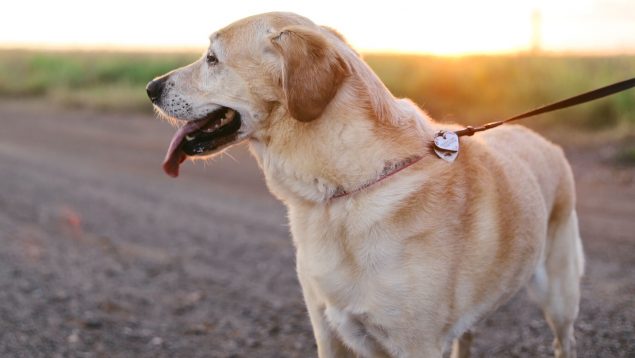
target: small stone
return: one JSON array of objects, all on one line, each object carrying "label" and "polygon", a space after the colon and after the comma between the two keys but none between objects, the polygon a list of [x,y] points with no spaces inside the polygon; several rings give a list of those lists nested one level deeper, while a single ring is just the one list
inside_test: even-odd
[{"label": "small stone", "polygon": [[280,328],[279,326],[274,324],[274,325],[269,328],[268,333],[271,335],[278,335],[280,332]]},{"label": "small stone", "polygon": [[204,324],[194,324],[190,326],[185,330],[185,334],[194,335],[203,335],[208,333],[209,331],[208,327]]},{"label": "small stone", "polygon": [[67,337],[67,340],[69,344],[75,344],[79,342],[79,331],[75,329],[74,329],[71,334]]},{"label": "small stone", "polygon": [[102,328],[103,324],[99,319],[92,317],[94,318],[85,319],[87,320],[83,321],[83,326],[87,329],[98,329]]}]

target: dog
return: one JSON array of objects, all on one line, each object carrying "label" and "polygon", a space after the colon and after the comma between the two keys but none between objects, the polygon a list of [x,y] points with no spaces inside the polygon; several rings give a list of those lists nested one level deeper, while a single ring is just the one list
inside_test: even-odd
[{"label": "dog", "polygon": [[571,169],[561,149],[530,130],[514,124],[460,139],[460,153],[453,163],[436,157],[431,145],[438,130],[452,131],[458,127],[434,122],[410,100],[395,98],[339,33],[293,13],[267,13],[242,19],[212,34],[207,52],[198,61],[150,81],[146,89],[159,115],[182,124],[171,139],[163,170],[177,177],[180,163],[189,158],[212,156],[237,143],[247,142],[265,175],[268,189],[287,206],[291,232],[297,255],[297,271],[316,341],[319,357],[440,357],[451,344],[453,358],[469,356],[470,328],[525,286],[542,309],[554,336],[555,357],[575,357],[573,324],[578,312],[584,258],[575,208],[574,182]]}]

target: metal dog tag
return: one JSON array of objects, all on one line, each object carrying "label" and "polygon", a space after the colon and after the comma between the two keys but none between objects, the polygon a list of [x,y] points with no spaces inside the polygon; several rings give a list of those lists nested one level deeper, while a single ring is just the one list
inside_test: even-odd
[{"label": "metal dog tag", "polygon": [[433,148],[438,157],[450,163],[454,161],[458,155],[459,147],[459,139],[455,132],[449,131],[445,131],[441,130],[435,135]]}]

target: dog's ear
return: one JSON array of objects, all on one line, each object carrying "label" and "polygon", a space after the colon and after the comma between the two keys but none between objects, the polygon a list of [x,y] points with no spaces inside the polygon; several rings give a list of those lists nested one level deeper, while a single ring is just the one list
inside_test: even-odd
[{"label": "dog's ear", "polygon": [[330,44],[328,39],[318,32],[301,26],[291,26],[283,29],[271,38],[271,42],[280,53],[283,59],[282,84],[286,99],[286,105],[291,116],[299,121],[307,122],[318,118],[335,95],[343,81],[349,72],[349,68],[334,46]]}]

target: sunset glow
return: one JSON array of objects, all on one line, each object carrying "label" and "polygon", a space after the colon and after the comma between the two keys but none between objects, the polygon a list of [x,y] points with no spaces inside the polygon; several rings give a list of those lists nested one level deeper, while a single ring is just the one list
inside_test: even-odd
[{"label": "sunset glow", "polygon": [[296,12],[312,19],[317,23],[338,29],[354,47],[365,52],[387,52],[428,53],[440,55],[455,55],[475,53],[516,53],[530,50],[537,38],[540,49],[552,52],[603,52],[616,53],[635,52],[635,0],[554,0],[512,1],[498,0],[470,1],[396,1],[366,2],[281,0],[264,2],[255,0],[222,2],[185,0],[179,1],[122,1],[96,2],[61,0],[57,1],[24,1],[5,4],[4,18],[0,25],[0,47],[57,47],[192,48],[205,48],[207,41],[207,35],[213,31],[243,17],[263,12],[279,10]]}]

